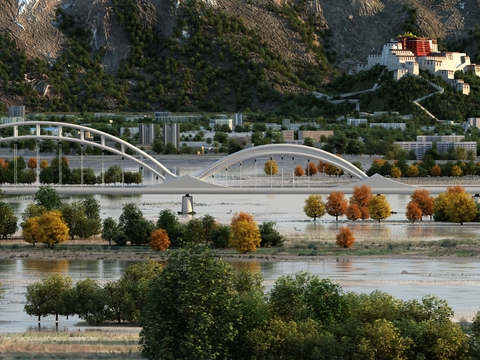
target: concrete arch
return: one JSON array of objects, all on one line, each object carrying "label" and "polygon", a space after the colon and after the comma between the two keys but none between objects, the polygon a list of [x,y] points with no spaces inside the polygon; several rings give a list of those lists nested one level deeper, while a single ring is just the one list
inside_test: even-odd
[{"label": "concrete arch", "polygon": [[226,157],[221,159],[199,173],[195,176],[201,180],[205,180],[214,173],[228,166],[254,158],[259,157],[282,156],[290,156],[307,157],[312,159],[324,161],[341,169],[345,172],[361,180],[368,178],[365,173],[349,162],[331,153],[315,148],[302,145],[284,144],[271,144],[254,147],[239,151]]},{"label": "concrete arch", "polygon": [[[66,141],[89,145],[95,147],[117,154],[136,162],[147,169],[151,171],[162,179],[173,178],[177,178],[177,175],[171,172],[162,164],[150,155],[125,141],[107,133],[94,129],[85,126],[67,123],[43,121],[27,121],[4,124],[0,124],[0,129],[7,128],[13,128],[14,133],[12,137],[0,138],[0,142],[6,142],[33,139],[48,139],[56,141]],[[148,159],[162,171],[156,169],[131,155],[125,153],[125,148],[131,149],[142,158]],[[80,131],[80,138],[62,136],[62,129],[65,127]],[[41,126],[50,126],[58,128],[58,135],[41,135]],[[100,135],[101,137],[101,144],[90,141],[84,139],[84,135],[85,131]],[[25,126],[31,127],[35,126],[36,129],[35,134],[18,135],[18,127]],[[121,150],[105,145],[106,139],[110,139],[120,144]]]}]

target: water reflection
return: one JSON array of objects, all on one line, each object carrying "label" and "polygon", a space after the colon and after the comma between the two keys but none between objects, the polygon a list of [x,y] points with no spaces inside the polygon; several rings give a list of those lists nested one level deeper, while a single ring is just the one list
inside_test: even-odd
[{"label": "water reflection", "polygon": [[60,260],[50,261],[30,259],[24,259],[22,260],[17,260],[17,264],[21,271],[36,273],[68,273],[69,269],[69,264],[70,264],[69,260]]},{"label": "water reflection", "polygon": [[353,270],[353,260],[349,259],[342,259],[336,262],[336,268],[338,272],[352,272]]}]

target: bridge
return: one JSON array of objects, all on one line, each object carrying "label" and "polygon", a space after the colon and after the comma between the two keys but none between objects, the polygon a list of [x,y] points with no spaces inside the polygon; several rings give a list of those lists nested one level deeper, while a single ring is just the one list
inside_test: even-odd
[{"label": "bridge", "polygon": [[[61,185],[52,185],[62,194],[194,194],[310,194],[314,193],[327,194],[336,190],[351,194],[355,185],[369,185],[374,193],[393,194],[410,194],[416,189],[425,187],[410,186],[379,176],[370,177],[351,163],[335,155],[322,150],[301,145],[283,144],[264,145],[245,149],[225,157],[195,174],[179,177],[151,155],[131,144],[110,134],[85,126],[68,123],[43,121],[25,121],[0,125],[0,129],[12,128],[12,135],[0,139],[0,142],[10,142],[14,144],[14,157],[17,157],[17,143],[22,140],[36,139],[37,143],[37,180],[39,172],[39,142],[43,140],[54,140],[60,144],[65,140],[102,149],[102,169],[104,152],[112,153],[133,161],[142,167],[151,171],[163,183],[151,186],[131,186],[98,184],[89,186],[83,184],[79,186]],[[313,181],[313,177],[308,176],[302,181],[296,180],[293,174],[294,160],[301,160],[302,164],[319,161],[325,162],[343,171],[343,178],[351,179],[351,183],[328,183]],[[267,158],[282,162],[291,161],[291,166],[287,172],[292,179],[291,184],[283,181],[283,164],[282,168],[282,180],[269,176],[270,183],[257,184],[257,159]],[[254,182],[251,177],[246,179],[240,171],[239,179],[228,184],[227,172],[229,167],[239,166],[240,170],[248,162],[255,164]],[[34,194],[40,184],[24,185],[14,183],[7,186],[2,185],[2,190],[8,194]],[[214,183],[215,174],[225,171],[225,184]],[[100,142],[89,141],[85,136],[88,131],[100,137]],[[433,193],[445,192],[445,186],[427,188]],[[77,136],[65,136],[64,128],[68,128]],[[480,187],[467,189],[472,193],[480,193]],[[57,129],[52,132],[44,132],[46,126]],[[27,131],[19,131],[19,127],[28,127]],[[126,149],[131,150],[134,155],[127,154]],[[81,161],[83,170],[83,150]],[[263,172],[262,165],[259,172]]]}]

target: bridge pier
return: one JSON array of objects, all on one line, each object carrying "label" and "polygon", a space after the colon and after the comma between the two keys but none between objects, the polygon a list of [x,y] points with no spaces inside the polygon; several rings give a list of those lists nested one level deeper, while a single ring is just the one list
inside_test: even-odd
[{"label": "bridge pier", "polygon": [[195,214],[194,210],[193,209],[193,198],[191,195],[187,194],[186,195],[182,197],[182,206],[180,214]]}]

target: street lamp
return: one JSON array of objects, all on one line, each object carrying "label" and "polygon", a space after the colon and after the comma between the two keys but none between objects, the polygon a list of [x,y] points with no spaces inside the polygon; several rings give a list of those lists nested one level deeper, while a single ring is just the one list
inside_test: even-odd
[{"label": "street lamp", "polygon": [[124,186],[124,156],[122,156],[122,189]]},{"label": "street lamp", "polygon": [[310,168],[309,163],[310,165],[310,159],[307,160],[307,164],[308,178],[307,176],[308,182],[308,187],[310,187]]},{"label": "street lamp", "polygon": [[58,144],[59,146],[59,155],[58,159],[59,173],[59,186],[63,185],[62,184],[62,156],[63,152],[62,147],[62,143],[60,140]]},{"label": "street lamp", "polygon": [[292,157],[292,186],[294,189],[294,182],[295,172],[294,157]]},{"label": "street lamp", "polygon": [[81,180],[80,178],[81,184],[81,188],[83,185],[83,144],[81,144],[81,150],[80,148],[81,154]]},{"label": "street lamp", "polygon": [[226,174],[225,181],[225,186],[228,187],[228,167],[226,167],[225,170]]},{"label": "street lamp", "polygon": [[255,166],[255,189],[257,186],[257,180],[256,182],[257,174],[257,161],[256,159],[254,160]]},{"label": "street lamp", "polygon": [[283,189],[283,156],[281,156],[281,186]]},{"label": "street lamp", "polygon": [[214,173],[212,173],[212,183],[214,183]]},{"label": "street lamp", "polygon": [[105,151],[106,150],[102,149],[102,186],[103,188],[105,179],[104,175],[104,155]]},{"label": "street lamp", "polygon": [[239,163],[240,169],[240,187],[242,187],[242,162]]},{"label": "street lamp", "polygon": [[18,147],[17,149],[18,142],[16,141],[14,141],[14,176],[14,186],[18,185],[17,184],[17,155]]},{"label": "street lamp", "polygon": [[273,186],[273,168],[272,170],[273,164],[273,159],[274,158],[270,157],[270,168],[271,172],[270,170],[271,180],[271,189]]}]

